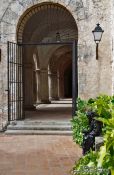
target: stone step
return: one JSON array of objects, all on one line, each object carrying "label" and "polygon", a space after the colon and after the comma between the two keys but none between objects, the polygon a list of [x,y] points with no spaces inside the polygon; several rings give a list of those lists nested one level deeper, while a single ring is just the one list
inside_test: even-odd
[{"label": "stone step", "polygon": [[5,134],[10,135],[35,135],[33,134],[40,135],[71,135],[72,133],[71,128],[71,124],[69,120],[64,121],[54,120],[49,120],[45,121],[41,120],[32,121],[28,120],[28,121],[26,120],[22,120],[24,121],[16,121],[10,122],[10,123],[7,127],[7,132],[6,130]]},{"label": "stone step", "polygon": [[51,120],[46,120],[48,121],[44,120],[46,121],[40,120],[32,121],[28,120],[30,121],[23,120],[25,121],[14,121],[10,122],[10,125],[65,125],[65,126],[67,125],[71,125],[71,122],[69,121],[60,121],[56,120],[58,121],[54,120],[55,121]]},{"label": "stone step", "polygon": [[72,131],[57,131],[53,130],[55,131],[49,130],[9,130],[5,131],[5,134],[8,135],[72,135]]},{"label": "stone step", "polygon": [[67,131],[71,130],[71,126],[69,125],[44,125],[46,124],[42,125],[44,124],[40,125],[41,124],[37,125],[33,125],[29,124],[31,125],[11,125],[7,126],[7,129],[10,130],[48,130],[57,131],[55,130],[62,131]]}]

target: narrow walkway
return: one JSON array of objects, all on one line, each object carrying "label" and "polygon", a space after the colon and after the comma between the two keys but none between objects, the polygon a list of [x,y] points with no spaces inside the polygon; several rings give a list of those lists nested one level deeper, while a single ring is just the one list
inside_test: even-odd
[{"label": "narrow walkway", "polygon": [[0,175],[70,175],[70,170],[71,170],[73,166],[75,161],[78,160],[81,155],[81,150],[74,142],[73,144],[72,137],[70,136],[42,136],[38,135],[30,136],[8,136],[0,135],[0,159],[1,157],[0,166]]},{"label": "narrow walkway", "polygon": [[66,120],[70,120],[72,116],[72,100],[70,99],[62,99],[58,101],[52,101],[51,104],[38,104],[40,105],[36,106],[36,110],[32,111],[26,111],[25,114],[25,120],[62,120],[62,121]]}]

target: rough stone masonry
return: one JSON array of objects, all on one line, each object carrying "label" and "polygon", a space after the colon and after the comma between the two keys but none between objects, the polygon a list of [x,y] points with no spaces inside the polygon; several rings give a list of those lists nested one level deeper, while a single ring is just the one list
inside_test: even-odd
[{"label": "rough stone masonry", "polygon": [[[114,41],[114,0],[0,0],[0,47],[1,51],[0,66],[0,131],[4,128],[8,121],[8,104],[7,106],[8,93],[6,90],[8,89],[7,70],[8,72],[7,65],[7,41],[17,42],[17,27],[20,20],[23,15],[26,11],[34,6],[44,2],[48,2],[57,3],[65,7],[71,14],[75,20],[78,30],[78,75],[79,79],[78,82],[79,92],[79,96],[84,99],[87,99],[91,97],[94,97],[102,93],[108,94],[110,95],[114,94],[114,53],[113,49]],[[104,34],[103,35],[102,40],[99,45],[99,58],[100,59],[96,60],[96,46],[92,34],[92,30],[96,27],[94,26],[99,22],[101,26],[104,30]]]}]

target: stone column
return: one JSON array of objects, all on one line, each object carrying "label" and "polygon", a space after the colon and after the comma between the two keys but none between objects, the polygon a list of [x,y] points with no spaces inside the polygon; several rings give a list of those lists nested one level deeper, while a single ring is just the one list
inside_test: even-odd
[{"label": "stone column", "polygon": [[49,87],[50,93],[50,99],[53,100],[59,100],[59,86],[58,77],[57,73],[49,73],[49,77],[50,81],[49,79],[50,84],[49,86],[50,88]]},{"label": "stone column", "polygon": [[64,98],[64,77],[61,75],[60,74],[59,81],[59,96],[60,98]]},{"label": "stone column", "polygon": [[24,78],[25,76],[24,80],[24,84],[25,88],[24,87],[25,93],[24,91],[25,99],[25,108],[30,109],[34,108],[33,103],[33,69],[31,64],[27,64],[25,65],[24,74]]},{"label": "stone column", "polygon": [[36,69],[35,74],[36,72],[36,102],[38,105],[41,101],[40,87],[41,83],[40,82],[40,69]]},{"label": "stone column", "polygon": [[40,74],[40,93],[41,103],[48,104],[46,103],[50,103],[49,98],[49,93],[48,78],[48,70],[46,69],[41,69]]}]

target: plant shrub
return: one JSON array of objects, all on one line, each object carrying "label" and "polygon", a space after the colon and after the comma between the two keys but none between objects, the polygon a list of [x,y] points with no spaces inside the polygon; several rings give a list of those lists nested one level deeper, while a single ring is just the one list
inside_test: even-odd
[{"label": "plant shrub", "polygon": [[76,115],[71,121],[72,128],[73,134],[73,140],[78,144],[81,146],[82,146],[83,140],[83,130],[87,130],[89,127],[88,119],[86,115],[86,112],[88,108],[88,104],[87,101],[81,100],[79,97],[77,100],[77,108]]},{"label": "plant shrub", "polygon": [[98,97],[94,99],[94,103],[92,103],[92,106],[91,104],[93,110],[94,110],[99,117],[105,118],[109,119],[107,118],[111,118],[111,113],[110,108],[111,110],[110,106],[111,104],[111,108],[113,103],[114,98],[110,96],[105,95],[102,95],[98,96]]},{"label": "plant shrub", "polygon": [[[73,168],[72,175],[109,175],[109,171],[110,169],[111,175],[114,175],[114,110],[111,110],[111,118],[107,119],[103,118],[98,118],[97,120],[101,121],[105,124],[106,130],[106,132],[103,137],[104,137],[104,144],[105,145],[101,146],[100,150],[96,152],[92,151],[91,151],[80,159],[74,166]],[[93,171],[91,173],[91,169],[96,171],[96,170],[100,169],[104,170],[102,173],[102,170],[99,174],[97,171],[97,173]],[[86,171],[89,170],[88,172]]]},{"label": "plant shrub", "polygon": [[78,144],[81,146],[82,146],[83,140],[83,130],[87,130],[89,128],[88,121],[86,114],[82,113],[79,111],[78,110],[77,114],[78,115],[71,120],[73,133],[73,140]]},{"label": "plant shrub", "polygon": [[90,152],[81,158],[74,166],[72,171],[71,172],[72,175],[108,175],[109,173],[109,171],[103,168],[101,169],[102,168],[98,169],[97,166],[98,152],[90,151]]},{"label": "plant shrub", "polygon": [[[108,171],[104,171],[100,173],[92,172],[87,171],[87,170],[92,168],[96,170],[100,168],[103,169],[107,170],[111,170],[111,175],[114,175],[114,96],[112,97],[106,95],[102,95],[98,97],[97,98],[88,100],[88,102],[83,102],[80,100],[77,102],[79,103],[78,107],[78,111],[76,113],[76,117],[74,118],[74,122],[72,119],[72,125],[74,125],[73,131],[75,132],[80,131],[78,134],[73,133],[74,139],[76,142],[77,143],[82,143],[82,133],[83,129],[87,129],[89,128],[88,123],[88,121],[86,121],[86,114],[88,110],[94,111],[97,115],[99,117],[95,119],[101,121],[104,125],[104,130],[103,134],[104,140],[104,144],[105,145],[101,146],[100,151],[97,152],[91,151],[84,156],[74,165],[72,173],[74,175],[108,175],[109,173]],[[78,122],[79,124],[79,129],[78,126]],[[76,121],[77,123],[77,124],[75,123]],[[77,170],[78,172],[78,173],[76,172]],[[80,118],[82,119],[77,119]],[[80,103],[81,101],[81,105]],[[84,120],[84,124],[83,122]]]},{"label": "plant shrub", "polygon": [[114,175],[114,110],[111,110],[111,118],[109,119],[99,118],[98,120],[103,122],[105,125],[106,129],[106,133],[104,135],[104,144],[103,147],[102,145],[98,154],[98,162],[97,166],[100,167],[104,167],[111,170],[111,175]]},{"label": "plant shrub", "polygon": [[[105,118],[111,118],[111,112],[112,108],[114,111],[114,97],[109,96],[105,95],[100,95],[100,96],[94,99],[90,98],[88,101],[84,100],[81,100],[79,97],[77,100],[77,108],[76,115],[71,121],[72,128],[73,132],[73,140],[78,144],[81,146],[82,146],[83,138],[83,132],[84,130],[88,130],[89,128],[88,117],[87,119],[86,115],[89,111],[94,112],[95,112],[98,117]],[[103,131],[105,134],[106,130],[105,124],[104,123]]]}]

